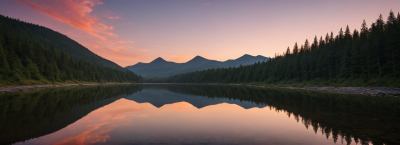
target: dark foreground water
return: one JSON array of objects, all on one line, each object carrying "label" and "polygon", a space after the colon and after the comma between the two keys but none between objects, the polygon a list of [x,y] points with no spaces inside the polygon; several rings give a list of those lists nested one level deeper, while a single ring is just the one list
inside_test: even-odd
[{"label": "dark foreground water", "polygon": [[196,144],[200,145],[217,144],[351,144],[400,144],[400,99],[333,94],[295,90],[257,88],[238,86],[199,85],[110,85],[102,86],[68,87],[24,92],[0,94],[0,144],[125,144]]}]

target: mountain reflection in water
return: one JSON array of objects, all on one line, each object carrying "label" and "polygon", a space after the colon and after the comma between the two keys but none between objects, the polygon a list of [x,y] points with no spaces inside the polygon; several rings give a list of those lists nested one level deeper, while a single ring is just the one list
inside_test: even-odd
[{"label": "mountain reflection in water", "polygon": [[11,144],[15,143],[22,144],[333,144],[337,143],[350,144],[400,144],[399,98],[385,98],[345,95],[293,90],[272,89],[237,86],[209,85],[113,85],[111,86],[92,86],[59,88],[13,93],[5,93],[0,95],[0,143]]}]

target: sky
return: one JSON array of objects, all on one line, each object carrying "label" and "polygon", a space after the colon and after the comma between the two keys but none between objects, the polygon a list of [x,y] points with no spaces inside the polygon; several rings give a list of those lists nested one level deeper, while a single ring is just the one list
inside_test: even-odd
[{"label": "sky", "polygon": [[359,29],[364,18],[369,26],[382,14],[385,21],[391,9],[396,15],[400,10],[400,0],[332,0],[328,1],[314,0],[189,0],[59,0],[1,0],[0,5],[0,14],[47,27],[68,36],[93,52],[124,67],[141,62],[149,63],[158,57],[162,57],[166,60],[181,63],[186,62],[198,55],[214,60],[223,61],[230,59],[235,59],[245,54],[272,57],[277,53],[283,53],[288,47],[292,48],[296,42],[303,44],[306,39],[313,40],[315,36],[320,37],[332,32],[336,35],[340,29],[348,25],[351,30]]}]

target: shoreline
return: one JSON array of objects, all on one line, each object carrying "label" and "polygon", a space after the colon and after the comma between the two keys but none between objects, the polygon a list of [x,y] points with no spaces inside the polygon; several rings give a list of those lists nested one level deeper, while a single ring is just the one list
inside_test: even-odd
[{"label": "shoreline", "polygon": [[380,87],[289,87],[269,86],[259,86],[255,85],[237,84],[230,84],[233,85],[239,85],[253,87],[275,88],[284,89],[300,90],[315,91],[329,93],[349,94],[356,95],[371,96],[384,97],[388,97],[388,96],[400,98],[400,88]]},{"label": "shoreline", "polygon": [[257,85],[239,84],[230,84],[208,83],[94,83],[92,84],[70,84],[48,85],[42,85],[20,86],[12,86],[0,87],[0,93],[11,92],[15,92],[33,90],[43,89],[55,87],[81,86],[102,85],[128,84],[163,84],[165,85],[169,84],[173,85],[173,84],[206,85],[234,85],[251,87],[270,88],[300,90],[315,91],[320,92],[331,93],[348,94],[368,96],[386,97],[390,96],[400,98],[400,88],[382,87],[329,87],[331,86],[325,87],[290,87],[268,86]]},{"label": "shoreline", "polygon": [[84,86],[101,85],[107,85],[124,84],[134,84],[132,83],[95,83],[91,84],[67,84],[49,85],[37,85],[19,86],[12,86],[0,87],[0,93],[11,92],[17,92],[21,91],[36,90],[43,89],[57,87],[61,87],[78,86]]}]

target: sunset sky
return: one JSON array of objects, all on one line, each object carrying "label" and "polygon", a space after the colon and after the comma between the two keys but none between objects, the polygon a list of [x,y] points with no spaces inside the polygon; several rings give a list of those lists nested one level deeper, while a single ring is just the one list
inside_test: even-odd
[{"label": "sunset sky", "polygon": [[214,60],[223,61],[230,59],[235,59],[245,54],[273,57],[275,53],[282,53],[288,46],[292,48],[295,42],[302,44],[307,39],[312,39],[316,36],[325,36],[327,32],[337,34],[340,28],[348,25],[352,31],[361,28],[361,24],[364,18],[368,25],[375,21],[381,13],[386,21],[390,9],[397,14],[400,10],[400,0],[355,0],[351,1],[339,0],[324,1],[318,0],[308,0],[304,1],[290,0],[271,1],[266,0],[137,0],[8,0],[1,0],[0,5],[0,14],[16,18],[25,21],[45,26],[68,36],[95,53],[124,67],[139,62],[149,62],[160,56],[168,61],[185,62],[198,55]]}]

